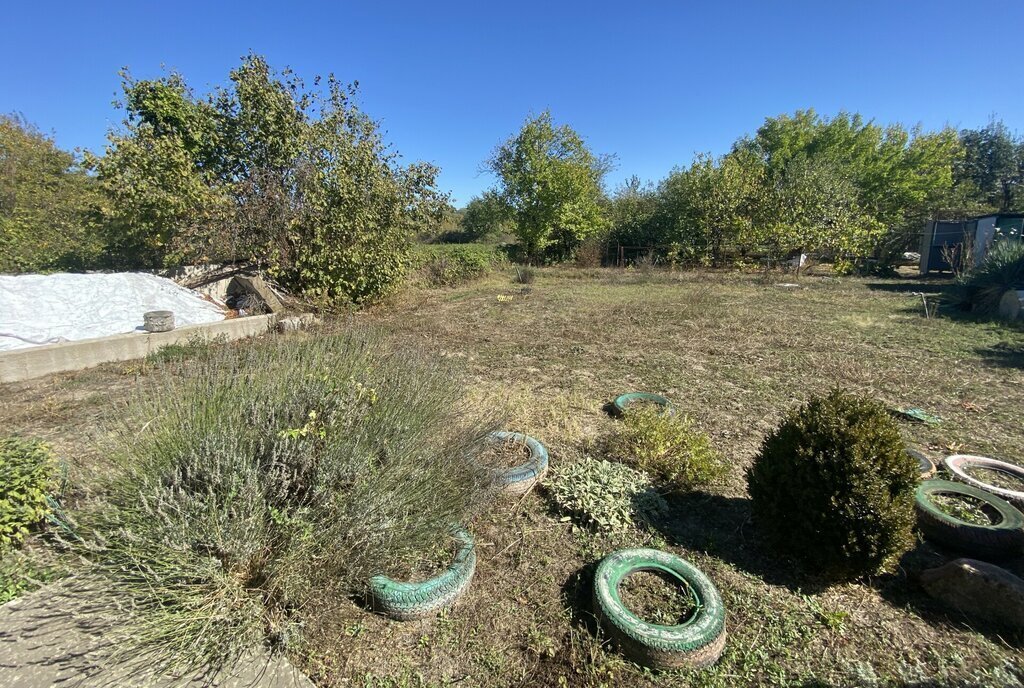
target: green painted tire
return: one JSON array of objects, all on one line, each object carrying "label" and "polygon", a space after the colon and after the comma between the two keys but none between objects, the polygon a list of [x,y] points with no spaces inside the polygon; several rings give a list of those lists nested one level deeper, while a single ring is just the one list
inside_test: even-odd
[{"label": "green painted tire", "polygon": [[641,392],[633,392],[620,395],[614,399],[613,404],[615,415],[620,416],[624,415],[631,405],[644,402],[657,404],[663,407],[667,413],[674,413],[674,408],[671,402],[665,397],[656,394]]},{"label": "green painted tire", "polygon": [[462,544],[452,563],[440,576],[418,583],[399,582],[382,575],[374,576],[370,582],[370,592],[374,610],[392,618],[400,620],[410,620],[432,615],[452,607],[467,589],[475,572],[476,560],[475,543],[471,534],[463,528],[455,532],[455,538]]},{"label": "green painted tire", "polygon": [[542,478],[548,469],[549,459],[547,450],[539,441],[522,433],[501,431],[491,432],[487,441],[498,442],[511,439],[526,445],[530,452],[530,456],[526,463],[515,467],[503,470],[492,470],[493,484],[503,491],[513,494],[523,494]]},{"label": "green painted tire", "polygon": [[[920,483],[915,494],[915,502],[918,518],[918,526],[927,539],[937,544],[981,558],[992,557],[999,558],[1013,556],[1024,552],[1024,514],[1005,501],[987,492],[965,484],[942,480],[927,480]],[[1000,522],[987,526],[974,524],[958,519],[938,508],[930,497],[937,494],[956,494],[971,497],[981,501],[996,511],[1001,518]]]},{"label": "green painted tire", "polygon": [[[719,593],[708,577],[690,563],[674,555],[656,549],[623,549],[605,557],[599,564],[595,575],[594,594],[594,611],[610,636],[627,657],[641,665],[656,669],[701,668],[715,664],[722,652],[726,643],[725,609]],[[686,585],[696,599],[698,609],[683,624],[668,626],[647,623],[626,608],[619,595],[619,585],[628,575],[644,571],[666,573]]]}]

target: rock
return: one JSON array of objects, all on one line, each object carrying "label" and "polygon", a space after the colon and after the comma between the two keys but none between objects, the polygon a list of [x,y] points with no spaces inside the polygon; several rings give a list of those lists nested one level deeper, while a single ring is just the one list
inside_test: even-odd
[{"label": "rock", "polygon": [[973,618],[996,625],[1016,629],[1024,629],[1024,580],[1002,568],[985,562],[964,558],[960,558],[937,568],[925,570],[920,575],[920,582],[929,595]]},{"label": "rock", "polygon": [[1016,320],[1021,317],[1022,305],[1024,301],[1024,290],[1007,290],[1002,296],[998,306],[999,316],[1005,320]]},{"label": "rock", "polygon": [[317,318],[311,313],[305,313],[300,315],[281,318],[277,323],[278,331],[282,333],[298,331],[317,323]]}]

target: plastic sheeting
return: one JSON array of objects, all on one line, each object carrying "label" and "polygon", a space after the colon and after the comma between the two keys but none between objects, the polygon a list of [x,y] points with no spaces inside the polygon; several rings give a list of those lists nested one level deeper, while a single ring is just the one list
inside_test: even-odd
[{"label": "plastic sheeting", "polygon": [[0,351],[68,341],[75,341],[143,330],[143,313],[153,310],[169,310],[174,312],[176,326],[215,322],[225,319],[224,310],[194,292],[168,279],[144,273],[80,274],[59,274],[0,275]]}]

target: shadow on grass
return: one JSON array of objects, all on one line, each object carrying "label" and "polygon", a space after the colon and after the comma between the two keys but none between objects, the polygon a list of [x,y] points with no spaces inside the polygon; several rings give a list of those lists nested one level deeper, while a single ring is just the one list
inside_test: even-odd
[{"label": "shadow on grass", "polygon": [[900,281],[884,282],[870,282],[865,285],[873,291],[907,294],[915,293],[936,294],[946,294],[950,292],[955,284],[951,281],[922,280],[915,278]]},{"label": "shadow on grass", "polygon": [[1002,342],[995,345],[987,347],[982,347],[975,350],[982,360],[986,363],[993,366],[1016,369],[1024,369],[1024,344],[1012,345],[1005,342]]},{"label": "shadow on grass", "polygon": [[830,586],[830,582],[815,577],[802,570],[797,563],[778,553],[765,543],[752,520],[750,500],[699,493],[689,495],[677,496],[669,498],[670,513],[667,517],[656,520],[652,525],[672,544],[688,550],[703,551],[771,584],[806,593],[820,592]]},{"label": "shadow on grass", "polygon": [[569,610],[572,623],[584,630],[593,637],[600,638],[599,622],[593,612],[593,595],[595,574],[600,560],[598,559],[585,565],[568,576],[561,588],[562,603],[565,609]]}]

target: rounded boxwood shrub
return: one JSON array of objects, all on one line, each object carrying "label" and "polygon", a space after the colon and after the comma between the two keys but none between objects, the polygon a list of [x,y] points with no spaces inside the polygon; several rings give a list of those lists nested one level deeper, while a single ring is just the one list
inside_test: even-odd
[{"label": "rounded boxwood shrub", "polygon": [[912,545],[915,518],[913,492],[918,478],[917,462],[908,456],[896,425],[879,403],[833,390],[828,396],[816,398],[788,415],[777,429],[768,435],[747,475],[755,521],[773,546],[801,561],[808,571],[833,579],[850,579],[884,570]]}]

